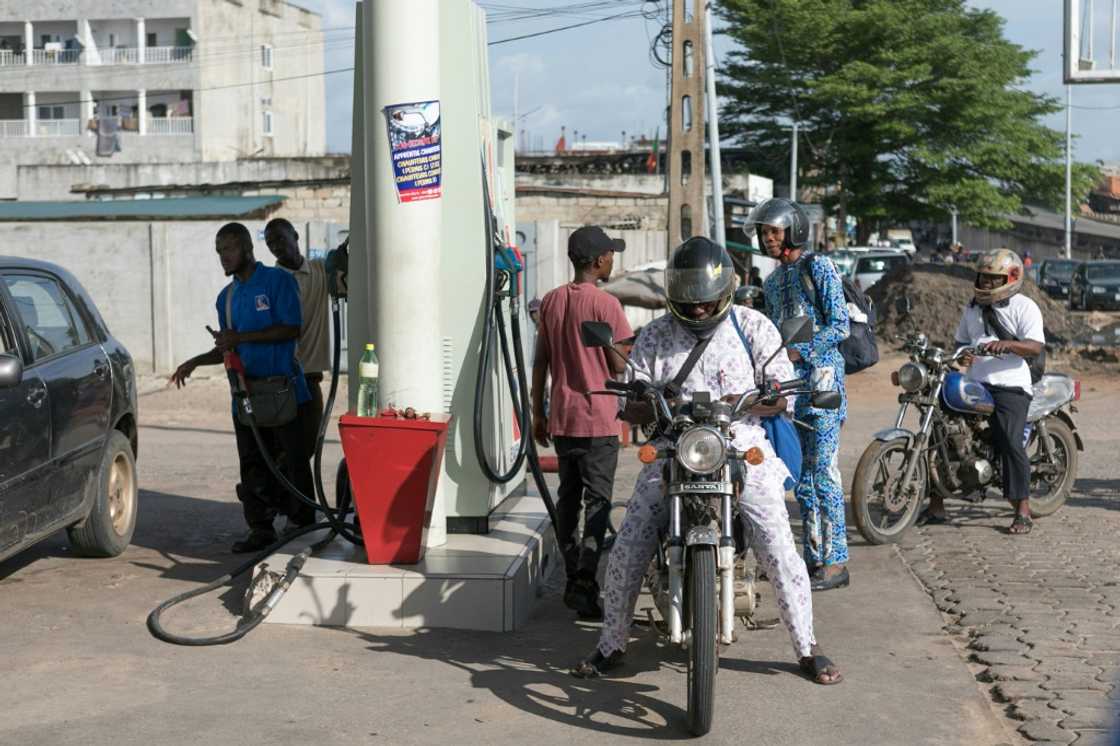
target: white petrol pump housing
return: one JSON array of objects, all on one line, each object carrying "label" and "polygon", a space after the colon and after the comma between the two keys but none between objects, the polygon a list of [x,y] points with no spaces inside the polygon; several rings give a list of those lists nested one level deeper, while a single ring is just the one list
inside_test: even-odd
[{"label": "white petrol pump housing", "polygon": [[[505,486],[491,485],[475,460],[472,423],[480,339],[490,301],[485,295],[487,245],[482,160],[500,226],[514,226],[514,144],[511,127],[498,125],[491,115],[485,13],[470,0],[410,0],[406,2],[358,2],[352,152],[352,190],[348,316],[349,370],[355,371],[365,342],[375,342],[380,362],[380,404],[453,414],[429,535],[429,546],[445,543],[447,531],[481,533],[487,530],[487,515],[510,493],[524,488],[524,473]],[[399,201],[389,141],[386,106],[429,101],[439,101],[441,148],[441,194],[438,198],[407,202]],[[508,386],[496,350],[485,410],[486,449],[498,466],[509,467],[519,438],[532,433],[517,434]],[[350,408],[355,406],[357,381],[350,386]]]}]

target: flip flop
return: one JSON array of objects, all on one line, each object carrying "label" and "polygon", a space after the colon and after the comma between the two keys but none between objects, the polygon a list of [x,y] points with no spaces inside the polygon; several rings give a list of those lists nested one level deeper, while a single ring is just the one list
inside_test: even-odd
[{"label": "flip flop", "polygon": [[1015,516],[1011,525],[1008,529],[1009,535],[1025,535],[1030,534],[1033,528],[1033,520],[1029,517],[1017,513]]},{"label": "flip flop", "polygon": [[945,525],[951,523],[946,515],[939,515],[932,514],[928,509],[924,509],[919,515],[916,521],[916,525],[920,526],[933,525]]},{"label": "flip flop", "polygon": [[[817,684],[828,686],[841,683],[844,679],[835,665],[827,656],[817,654],[799,660],[799,667],[802,673]],[[837,675],[835,679],[829,680],[823,677],[830,674]]]}]

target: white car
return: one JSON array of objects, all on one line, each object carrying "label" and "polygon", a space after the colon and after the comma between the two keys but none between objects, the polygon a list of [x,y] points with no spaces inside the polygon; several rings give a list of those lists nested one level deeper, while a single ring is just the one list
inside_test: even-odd
[{"label": "white car", "polygon": [[854,284],[861,290],[865,292],[877,282],[887,273],[899,266],[910,264],[910,258],[906,253],[895,251],[879,251],[861,255],[857,257],[851,273]]}]

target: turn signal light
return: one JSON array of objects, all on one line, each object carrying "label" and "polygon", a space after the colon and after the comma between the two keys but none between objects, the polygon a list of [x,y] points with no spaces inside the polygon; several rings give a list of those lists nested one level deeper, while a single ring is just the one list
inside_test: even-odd
[{"label": "turn signal light", "polygon": [[891,383],[896,386],[900,385],[899,384],[899,375],[898,371],[893,371],[890,377]]},{"label": "turn signal light", "polygon": [[650,464],[656,462],[658,454],[656,447],[648,443],[639,448],[638,457],[640,462],[644,464]]},{"label": "turn signal light", "polygon": [[750,447],[744,454],[744,459],[749,465],[756,466],[764,462],[765,456],[762,450],[757,447]]}]

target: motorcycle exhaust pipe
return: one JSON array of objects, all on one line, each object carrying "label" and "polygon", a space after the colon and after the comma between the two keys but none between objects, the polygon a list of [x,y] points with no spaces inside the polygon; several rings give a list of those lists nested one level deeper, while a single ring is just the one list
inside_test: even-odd
[{"label": "motorcycle exhaust pipe", "polygon": [[[720,641],[729,646],[734,640],[735,610],[734,575],[734,556],[735,552],[731,495],[724,495],[721,504],[722,534],[718,554],[718,565],[720,577]],[[729,469],[724,466],[724,478],[729,481]]]},{"label": "motorcycle exhaust pipe", "polygon": [[683,643],[682,622],[683,598],[683,561],[684,549],[681,528],[681,499],[679,495],[673,495],[670,501],[670,537],[669,558],[669,614],[668,623],[670,640],[674,645]]}]

